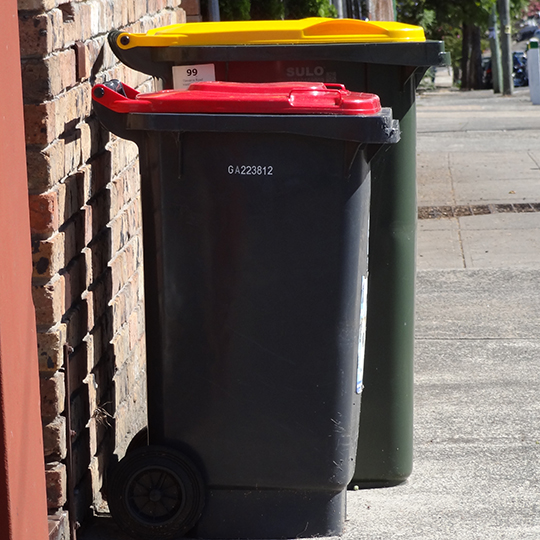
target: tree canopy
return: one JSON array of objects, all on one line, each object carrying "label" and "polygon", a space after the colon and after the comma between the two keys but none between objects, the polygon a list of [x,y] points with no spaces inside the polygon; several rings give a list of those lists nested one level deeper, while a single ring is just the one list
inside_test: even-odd
[{"label": "tree canopy", "polygon": [[[329,0],[219,0],[220,12],[220,18],[225,21],[244,20],[253,20],[296,19],[315,16],[322,17],[337,17],[337,12],[335,8]],[[201,2],[204,7],[205,2]]]},{"label": "tree canopy", "polygon": [[[461,73],[462,88],[478,88],[481,84],[482,67],[481,51],[488,44],[481,41],[487,38],[490,14],[497,4],[497,0],[424,0],[396,0],[397,20],[413,24],[421,25],[424,29],[428,38],[433,39],[444,40],[446,48],[451,54],[455,73]],[[531,2],[527,0],[510,0],[511,13],[514,18],[518,18]]]}]

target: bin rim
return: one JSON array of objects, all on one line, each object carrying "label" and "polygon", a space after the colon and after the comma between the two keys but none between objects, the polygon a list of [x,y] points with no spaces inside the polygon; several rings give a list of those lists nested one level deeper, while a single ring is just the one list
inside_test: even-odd
[{"label": "bin rim", "polygon": [[118,112],[118,104],[135,99],[137,92],[126,85],[118,86],[119,81],[110,81],[104,85],[96,85],[92,93],[93,108],[102,124],[110,131],[121,137],[137,142],[148,132],[209,132],[232,133],[278,133],[338,140],[345,140],[367,145],[396,144],[400,139],[399,122],[393,119],[391,108],[381,108],[379,112],[367,114],[297,113],[284,114],[230,113],[217,114],[213,113],[141,112]]},{"label": "bin rim", "polygon": [[272,83],[245,83],[221,81],[210,81],[194,83],[186,90],[173,89],[147,93],[142,93],[115,79],[102,84],[95,85],[92,92],[94,100],[117,113],[185,113],[238,114],[324,114],[347,115],[373,115],[381,112],[381,104],[378,96],[371,93],[348,91],[344,85],[318,82],[292,81]]},{"label": "bin rim", "polygon": [[145,33],[118,32],[115,36],[116,45],[123,50],[139,47],[205,46],[222,45],[258,45],[357,43],[387,43],[420,42],[426,41],[423,27],[392,21],[366,21],[355,19],[337,19],[313,17],[296,20],[247,21],[181,23],[153,29]]}]

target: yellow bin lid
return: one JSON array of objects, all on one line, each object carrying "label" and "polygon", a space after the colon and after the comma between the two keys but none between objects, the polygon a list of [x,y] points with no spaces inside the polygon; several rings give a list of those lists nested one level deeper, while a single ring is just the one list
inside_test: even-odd
[{"label": "yellow bin lid", "polygon": [[291,44],[358,43],[419,42],[425,41],[425,34],[421,27],[390,21],[365,21],[354,19],[314,18],[296,20],[245,21],[225,22],[208,22],[177,24],[150,30],[146,34],[120,33],[117,38],[118,48],[127,49],[135,47],[202,46],[223,45]]}]

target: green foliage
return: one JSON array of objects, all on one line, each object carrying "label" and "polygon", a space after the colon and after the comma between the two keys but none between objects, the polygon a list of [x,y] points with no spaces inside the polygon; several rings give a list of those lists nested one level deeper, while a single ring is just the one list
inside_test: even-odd
[{"label": "green foliage", "polygon": [[288,19],[298,19],[306,17],[337,17],[337,12],[334,6],[330,2],[329,0],[287,0],[285,8],[285,17]]},{"label": "green foliage", "polygon": [[224,21],[247,20],[251,19],[255,20],[292,19],[298,19],[308,17],[337,17],[337,12],[335,8],[329,0],[219,0],[220,10],[220,18]]},{"label": "green foliage", "polygon": [[220,20],[227,21],[250,20],[250,16],[251,0],[219,0],[220,16]]},{"label": "green foliage", "polygon": [[284,16],[284,10],[285,8],[283,0],[251,0],[251,19],[256,20],[269,20],[282,19]]}]

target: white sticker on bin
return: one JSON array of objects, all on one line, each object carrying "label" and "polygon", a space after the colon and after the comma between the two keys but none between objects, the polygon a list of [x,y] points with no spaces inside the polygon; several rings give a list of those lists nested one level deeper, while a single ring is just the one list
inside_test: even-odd
[{"label": "white sticker on bin", "polygon": [[186,89],[193,83],[197,82],[216,81],[214,64],[200,64],[202,65],[173,66],[172,70],[173,74],[173,85],[174,89]]},{"label": "white sticker on bin", "polygon": [[368,280],[367,276],[362,276],[361,289],[361,299],[360,316],[359,335],[358,348],[356,393],[361,395],[363,388],[364,362],[366,334],[367,308]]}]

